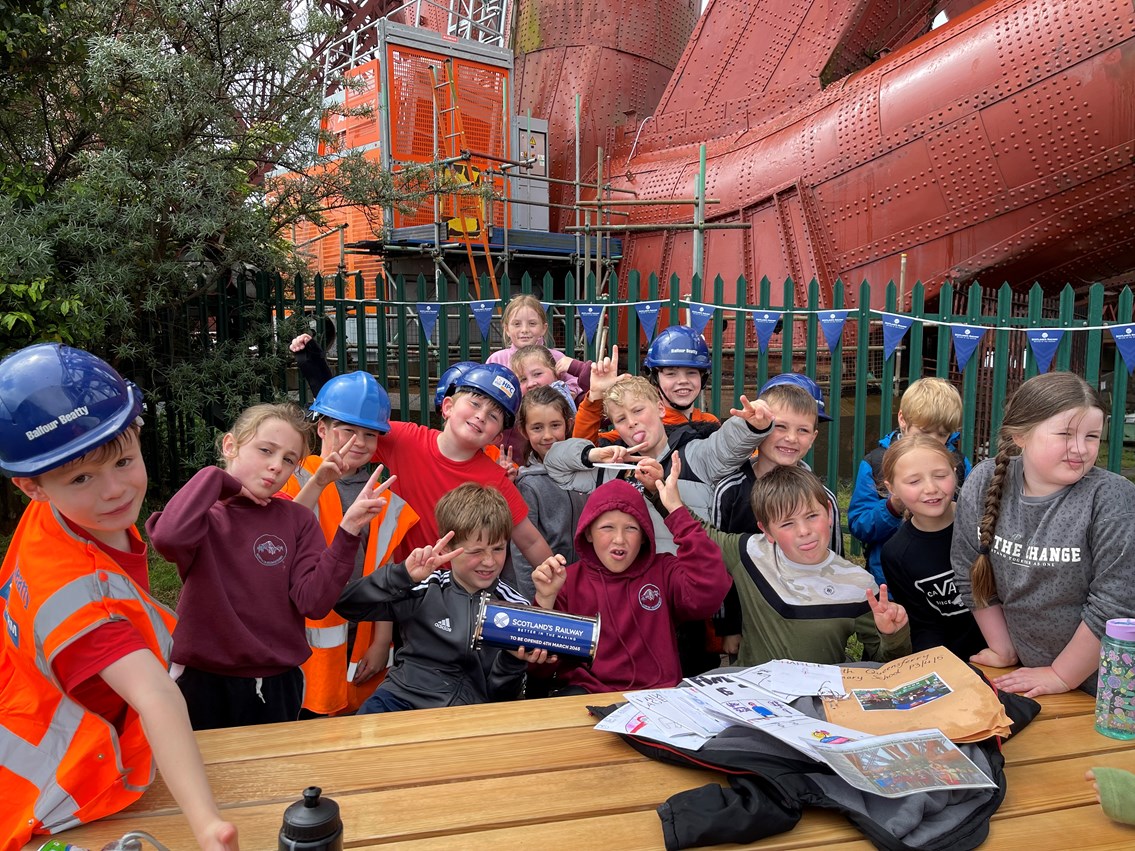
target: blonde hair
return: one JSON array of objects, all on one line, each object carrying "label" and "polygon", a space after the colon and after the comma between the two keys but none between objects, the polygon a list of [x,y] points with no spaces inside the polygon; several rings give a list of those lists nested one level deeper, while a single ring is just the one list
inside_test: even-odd
[{"label": "blonde hair", "polygon": [[963,404],[961,396],[953,384],[945,379],[933,377],[926,377],[912,382],[900,398],[899,411],[907,423],[923,430],[943,430],[951,433],[959,430],[962,424]]},{"label": "blonde hair", "polygon": [[652,404],[658,404],[661,398],[658,389],[648,380],[640,376],[623,375],[619,377],[604,395],[604,411],[609,417],[609,409],[612,404],[624,408],[632,397],[645,400]]},{"label": "blonde hair", "polygon": [[811,416],[818,423],[818,406],[814,397],[807,391],[801,387],[789,384],[779,384],[771,387],[758,397],[771,406],[775,405],[789,412],[802,416]]},{"label": "blonde hair", "polygon": [[[305,411],[293,402],[267,403],[255,405],[242,412],[237,418],[229,432],[237,449],[254,438],[261,425],[270,420],[280,420],[295,430],[302,440],[301,455],[305,455],[310,451],[312,436],[315,430],[315,424],[308,419]],[[227,467],[228,460],[221,447],[224,435],[218,439],[218,448],[223,464]]]},{"label": "blonde hair", "polygon": [[881,464],[881,469],[883,480],[888,483],[893,482],[895,468],[901,459],[912,452],[921,449],[932,451],[941,456],[953,470],[959,462],[958,456],[941,442],[926,434],[918,434],[905,437],[901,440],[892,442],[884,454]]},{"label": "blonde hair", "polygon": [[537,298],[530,294],[522,294],[513,297],[505,308],[502,317],[502,328],[504,335],[508,336],[507,326],[514,315],[521,310],[526,308],[534,311],[543,321],[546,335],[548,326],[546,314],[543,306]]},{"label": "blonde hair", "polygon": [[1095,390],[1080,377],[1066,372],[1051,372],[1036,376],[1021,384],[1009,399],[998,436],[998,450],[993,473],[985,494],[984,511],[979,524],[978,539],[978,555],[971,568],[972,593],[977,606],[984,607],[995,596],[996,590],[991,561],[989,557],[1000,513],[1003,494],[1011,458],[1021,451],[1013,439],[1023,437],[1039,424],[1062,412],[1074,409],[1098,409],[1106,414],[1106,410]]},{"label": "blonde hair", "polygon": [[522,364],[531,360],[538,360],[540,364],[550,369],[555,370],[555,361],[549,349],[545,346],[538,344],[532,344],[517,349],[510,358],[509,367],[519,376]]},{"label": "blonde hair", "polygon": [[799,509],[812,505],[828,510],[830,506],[826,492],[819,478],[811,470],[795,465],[777,467],[755,481],[750,496],[750,503],[755,519],[763,528],[787,518]]},{"label": "blonde hair", "polygon": [[440,535],[454,532],[452,546],[459,546],[462,541],[473,542],[483,533],[487,543],[509,542],[514,526],[512,515],[507,502],[499,491],[487,486],[470,482],[461,485],[442,496],[435,508],[435,515]]}]

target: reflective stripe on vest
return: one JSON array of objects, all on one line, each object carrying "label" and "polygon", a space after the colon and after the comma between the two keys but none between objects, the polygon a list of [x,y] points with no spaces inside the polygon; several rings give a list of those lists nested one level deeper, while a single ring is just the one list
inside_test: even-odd
[{"label": "reflective stripe on vest", "polygon": [[53,833],[77,826],[81,823],[75,816],[79,805],[68,792],[59,786],[56,777],[59,755],[70,747],[83,717],[83,711],[77,704],[65,699],[60,701],[44,736],[38,745],[34,745],[0,725],[0,751],[4,756],[4,767],[35,786],[40,791],[34,807],[34,815],[38,823],[51,826]]},{"label": "reflective stripe on vest", "polygon": [[313,649],[330,649],[346,645],[348,636],[348,626],[345,622],[339,625],[322,627],[307,626],[305,631],[308,645]]}]

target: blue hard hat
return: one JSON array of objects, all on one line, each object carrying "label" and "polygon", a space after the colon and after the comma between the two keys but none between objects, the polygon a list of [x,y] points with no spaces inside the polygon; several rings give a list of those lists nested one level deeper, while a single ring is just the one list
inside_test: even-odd
[{"label": "blue hard hat", "polygon": [[332,378],[320,390],[310,408],[312,412],[324,415],[347,424],[374,430],[385,435],[390,429],[391,404],[387,392],[373,375],[359,370]]},{"label": "blue hard hat", "polygon": [[455,387],[455,383],[458,378],[474,367],[481,366],[480,362],[465,361],[450,366],[440,377],[435,393],[435,410],[440,413],[442,403],[447,396],[451,395]]},{"label": "blue hard hat", "polygon": [[669,326],[661,331],[652,342],[643,363],[644,367],[651,369],[665,367],[686,367],[707,371],[711,368],[709,350],[703,335],[688,326]]},{"label": "blue hard hat", "polygon": [[822,421],[831,421],[832,417],[825,413],[825,404],[821,388],[813,379],[805,375],[796,373],[783,373],[769,379],[759,390],[758,397],[762,396],[766,391],[775,386],[782,385],[791,385],[803,389],[813,397],[817,404],[818,418]]},{"label": "blue hard hat", "polygon": [[142,394],[137,386],[125,380],[105,361],[85,351],[60,344],[37,344],[18,351],[0,362],[0,472],[8,476],[31,477],[50,471],[82,456],[115,438],[129,427],[142,412]]},{"label": "blue hard hat", "polygon": [[478,364],[465,372],[455,381],[454,390],[472,390],[490,398],[504,409],[504,428],[512,427],[519,408],[521,395],[519,380],[513,371],[507,367],[497,364]]}]

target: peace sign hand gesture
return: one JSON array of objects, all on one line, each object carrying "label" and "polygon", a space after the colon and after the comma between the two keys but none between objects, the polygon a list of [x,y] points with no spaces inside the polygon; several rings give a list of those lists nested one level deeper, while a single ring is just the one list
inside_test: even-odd
[{"label": "peace sign hand gesture", "polygon": [[321,456],[323,460],[313,476],[320,490],[335,482],[351,471],[351,467],[345,460],[357,438],[357,434],[351,434],[346,441],[341,441],[341,432],[337,429],[331,428],[326,433],[322,443]]},{"label": "peace sign hand gesture", "polygon": [[388,501],[385,493],[397,478],[397,476],[390,476],[385,482],[377,483],[384,469],[383,465],[379,465],[372,474],[352,504],[343,515],[340,527],[351,534],[358,535],[372,517],[382,511]]},{"label": "peace sign hand gesture", "polygon": [[405,567],[411,579],[415,582],[421,582],[437,569],[447,564],[454,558],[463,553],[463,546],[453,550],[446,551],[447,545],[455,534],[451,530],[434,544],[413,550],[405,562]]},{"label": "peace sign hand gesture", "polygon": [[762,431],[770,427],[773,421],[772,411],[767,402],[759,398],[751,402],[743,394],[740,398],[740,408],[734,408],[730,410],[730,414],[746,420],[752,428]]},{"label": "peace sign hand gesture", "polygon": [[613,345],[611,356],[596,359],[592,364],[588,397],[593,401],[602,401],[607,391],[619,378],[619,364],[618,347]]},{"label": "peace sign hand gesture", "polygon": [[878,600],[869,589],[866,593],[866,599],[872,611],[878,632],[882,634],[895,634],[908,624],[908,618],[905,608],[901,605],[888,599],[887,584],[882,584],[879,589]]}]

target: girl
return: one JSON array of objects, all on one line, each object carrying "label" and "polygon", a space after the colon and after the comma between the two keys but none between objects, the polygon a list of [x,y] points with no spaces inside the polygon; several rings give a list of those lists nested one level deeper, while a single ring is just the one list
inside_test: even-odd
[{"label": "girl", "polygon": [[[548,334],[548,324],[544,307],[534,295],[522,294],[512,298],[503,312],[503,331],[508,347],[493,353],[487,358],[486,362],[508,366],[511,358],[518,348],[533,345],[544,345]],[[579,392],[579,385],[573,377],[566,378],[574,398]],[[554,364],[564,358],[564,353],[558,350],[550,349]]]},{"label": "girl", "polygon": [[[516,428],[526,439],[531,451],[516,479],[516,485],[529,507],[529,518],[545,538],[553,552],[564,556],[569,564],[575,561],[574,533],[587,495],[562,488],[550,479],[542,461],[549,448],[569,435],[572,427],[573,408],[562,392],[551,386],[535,386],[522,397]],[[505,582],[532,600],[535,590],[531,577],[533,567],[514,544],[512,548],[512,573],[506,568]]]},{"label": "girl", "polygon": [[939,441],[927,435],[912,435],[893,443],[883,456],[882,473],[887,491],[907,508],[908,518],[883,546],[881,552],[883,574],[892,597],[907,609],[914,653],[941,645],[965,660],[986,647],[974,617],[958,598],[950,557],[955,507],[953,499],[956,486],[955,454]]},{"label": "girl", "polygon": [[1095,467],[1105,412],[1096,392],[1083,379],[1066,372],[1040,374],[1021,385],[1009,401],[999,435],[998,454],[975,467],[959,497],[952,547],[952,560],[961,600],[972,609],[988,646],[970,660],[993,666],[1025,666],[993,680],[999,688],[1029,696],[1079,689],[1095,693],[1101,636],[1107,619],[1132,616],[1135,606],[1135,485],[1119,475]]},{"label": "girl", "polygon": [[351,575],[360,540],[359,532],[386,503],[382,493],[390,482],[376,486],[380,466],[345,513],[329,548],[313,511],[287,499],[273,499],[306,455],[311,425],[298,405],[261,404],[244,411],[220,442],[225,468],[209,467],[199,472],[145,525],[156,550],[177,566],[184,585],[179,601],[171,670],[185,698],[194,730],[296,720],[303,700],[303,678],[299,667],[309,656],[303,617],[322,618],[330,611]]},{"label": "girl", "polygon": [[[522,395],[534,387],[547,386],[556,389],[569,401],[572,417],[577,409],[571,387],[563,379],[590,374],[591,361],[579,361],[565,357],[556,362],[550,350],[542,345],[529,345],[518,348],[509,361],[509,366],[519,379]],[[516,425],[501,432],[500,443],[503,458],[524,465],[531,449],[522,430]],[[581,396],[585,389],[579,391]]]}]

